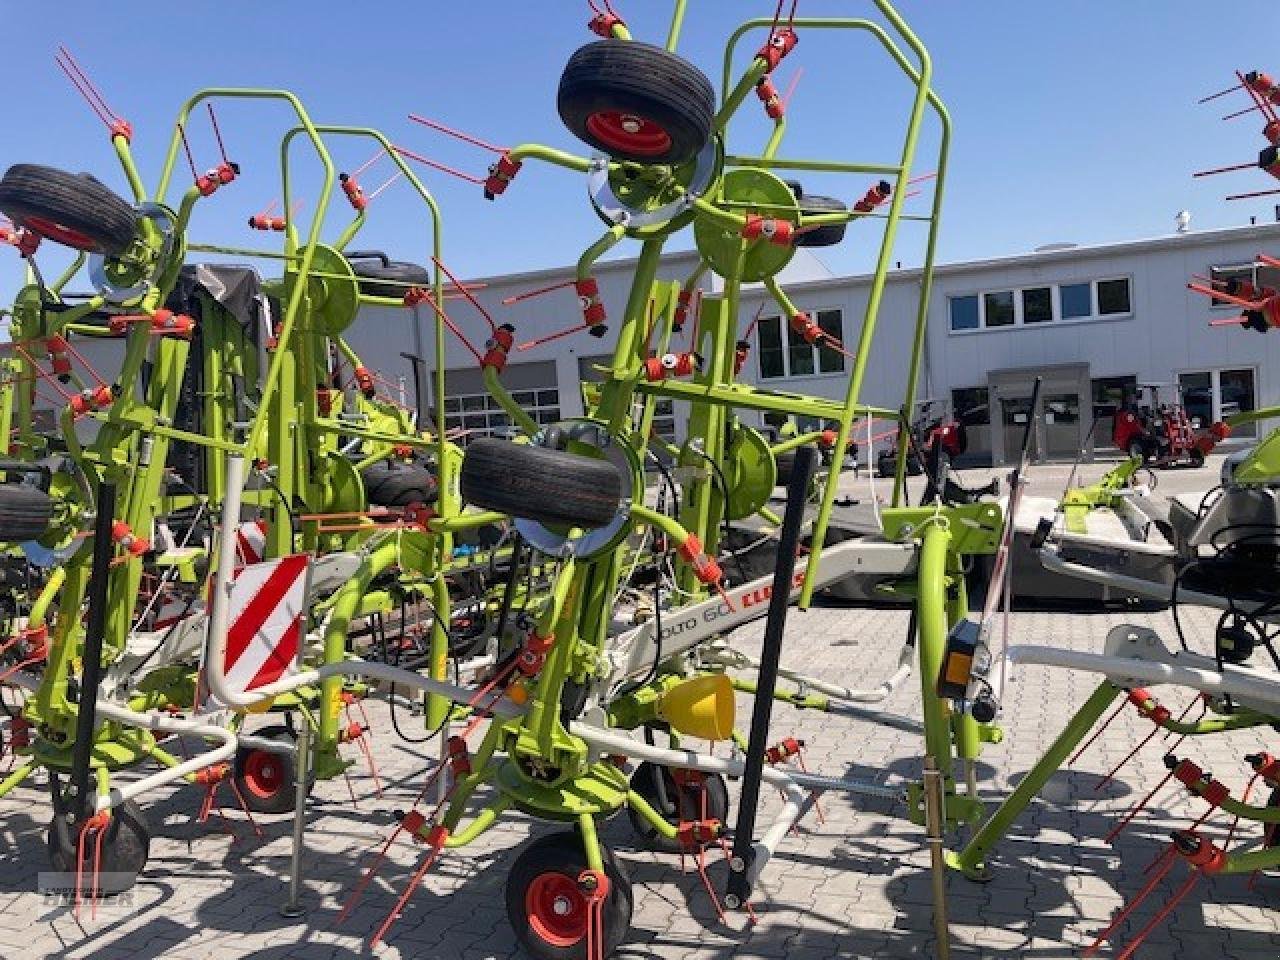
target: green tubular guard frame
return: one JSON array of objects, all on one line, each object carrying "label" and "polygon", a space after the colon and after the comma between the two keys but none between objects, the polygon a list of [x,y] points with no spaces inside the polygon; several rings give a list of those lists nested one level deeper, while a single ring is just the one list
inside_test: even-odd
[{"label": "green tubular guard frame", "polygon": [[[298,135],[308,139],[324,169],[323,191],[306,238],[300,240],[294,223],[287,225],[284,252],[186,244],[187,225],[201,192],[194,186],[183,194],[176,213],[169,211],[169,246],[148,219],[130,254],[140,274],[158,278],[126,308],[153,315],[174,288],[186,249],[270,258],[284,263],[284,279],[264,284],[285,306],[254,414],[247,424],[238,423],[229,390],[209,390],[203,399],[205,428],[203,436],[172,428],[178,391],[188,360],[189,341],[176,337],[152,337],[145,324],[130,327],[112,404],[89,414],[101,424],[92,444],[75,443],[74,419],[68,409],[62,423],[70,454],[86,483],[65,492],[77,515],[92,509],[93,481],[110,480],[120,488],[121,518],[134,531],[149,531],[155,518],[200,498],[163,495],[162,484],[169,442],[181,439],[205,449],[208,482],[205,503],[216,507],[225,493],[222,467],[228,452],[271,464],[274,489],[268,493],[246,492],[245,500],[270,513],[267,557],[303,550],[370,549],[383,534],[359,531],[338,538],[308,521],[295,542],[290,507],[300,504],[321,515],[352,492],[342,486],[348,474],[316,467],[336,459],[338,437],[358,436],[363,443],[364,466],[403,446],[433,451],[441,482],[431,532],[398,532],[398,555],[412,554],[405,584],[428,591],[446,623],[451,601],[443,575],[451,568],[453,531],[492,517],[478,514],[462,522],[457,477],[462,452],[442,436],[416,431],[400,410],[360,397],[354,410],[365,426],[339,420],[341,398],[327,416],[317,408],[317,389],[325,380],[330,341],[355,365],[359,361],[339,335],[360,303],[403,306],[403,302],[364,295],[339,251],[320,243],[336,173],[322,137],[343,136],[374,140],[389,155],[428,208],[431,253],[440,258],[440,215],[434,200],[381,133],[366,128],[317,126],[292,94],[282,91],[216,88],[198,92],[182,108],[155,196],[162,210],[180,143],[179,130],[194,107],[215,97],[284,100],[298,119],[281,143],[281,177],[286,205],[290,198],[289,148]],[[61,770],[68,764],[77,707],[67,696],[69,676],[77,670],[82,637],[79,614],[86,593],[91,545],[87,541],[52,575],[37,598],[29,623],[38,627],[56,597],[58,609],[47,666],[27,712],[40,734],[32,751],[35,761]],[[79,305],[47,314],[40,307],[38,287],[28,285],[14,306],[23,337],[47,338],[50,334],[104,336],[106,329],[83,321],[108,303],[100,294]],[[143,568],[142,558],[123,553],[111,573],[104,665],[118,660],[132,626]],[[148,735],[105,722],[96,736],[95,761],[112,770],[150,757],[173,764]],[[254,373],[241,343],[216,324],[203,327],[207,382],[225,385],[224,372]],[[341,682],[333,681],[319,693],[317,761],[321,775],[332,776],[344,768],[337,756]],[[14,417],[21,451],[32,459],[44,451],[31,425],[29,394],[9,384],[0,414]],[[147,200],[124,136],[112,140],[137,202]],[[151,689],[145,703],[174,702],[192,687],[187,676],[169,671],[170,695]],[[431,671],[439,679],[445,676],[448,637],[437,628],[432,633]],[[40,355],[33,349],[8,360],[8,369],[18,381]],[[436,724],[448,714],[449,701],[431,697],[427,720]],[[359,211],[338,242],[345,247],[365,223],[365,211]],[[343,659],[345,635],[324,648],[327,663]],[[444,370],[437,369],[434,386],[436,409],[443,409]],[[49,291],[56,296],[84,261],[80,257]],[[138,397],[139,374],[147,361],[152,366],[145,396]],[[431,290],[438,300],[444,287],[437,268]],[[443,354],[443,329],[437,320],[435,347]],[[73,387],[87,388],[73,372]]]},{"label": "green tubular guard frame", "polygon": [[[657,442],[697,476],[684,484],[680,517],[672,519],[633,503],[632,527],[657,526],[677,546],[694,536],[714,554],[726,505],[706,464],[729,469],[727,436],[737,428],[734,410],[802,414],[839,423],[834,449],[843,450],[859,417],[891,417],[902,423],[915,403],[951,126],[944,105],[930,88],[931,66],[927,52],[887,2],[875,3],[920,62],[914,66],[882,26],[863,19],[797,18],[796,29],[859,30],[871,33],[910,80],[916,92],[898,164],[860,164],[778,157],[785,119],[778,122],[762,156],[725,155],[729,171],[809,170],[842,173],[878,173],[906,183],[926,105],[938,116],[942,128],[937,180],[913,342],[903,405],[894,411],[862,403],[862,385],[901,214],[902,190],[893,193],[851,375],[843,402],[757,388],[736,382],[733,361],[743,264],[754,244],[740,240],[725,277],[723,296],[705,298],[693,350],[704,358],[705,367],[688,382],[646,380],[643,361],[669,339],[678,285],[655,282],[667,231],[655,226],[632,232],[613,226],[582,255],[576,276],[585,277],[596,258],[628,235],[642,243],[611,360],[587,418],[603,426],[612,440],[634,450],[633,462],[644,459],[655,400],[666,399],[689,402],[688,441],[681,447]],[[627,801],[664,836],[672,829],[646,804],[637,804],[612,764],[591,763],[585,743],[565,729],[559,709],[569,683],[590,685],[604,677],[612,604],[626,566],[626,549],[618,548],[564,562],[543,613],[542,633],[555,636],[545,664],[530,685],[518,684],[529,707],[523,717],[493,723],[477,755],[487,760],[501,749],[510,759],[491,770],[483,763],[460,787],[443,823],[453,833],[474,790],[483,783],[496,783],[501,797],[482,817],[511,805],[550,819],[573,821],[587,815],[605,815]],[[999,739],[998,729],[984,728],[937,697],[935,684],[949,629],[967,615],[962,556],[994,551],[1003,519],[995,505],[905,507],[904,461],[899,458],[893,505],[884,515],[886,537],[920,545],[915,585],[902,588],[916,595],[927,748],[948,775],[947,818],[953,823],[978,819],[982,808],[973,792],[957,795],[951,769],[957,755],[971,768],[983,742]],[[735,45],[750,31],[770,28],[771,19],[750,20],[732,34],[727,46],[719,134],[768,66],[756,57],[735,85],[730,78]],[[709,222],[740,233],[746,221],[716,184],[691,201],[694,224]],[[539,160],[581,174],[592,169],[593,160],[537,144],[522,144],[507,153],[511,161]],[[822,544],[834,504],[840,462],[837,457],[821,484],[813,541]],[[540,429],[514,403],[495,371],[486,368],[486,384],[530,436]],[[630,728],[653,718],[635,705],[643,696],[629,697],[611,712],[611,724]],[[676,565],[676,587],[698,600],[708,595],[692,563],[682,559]],[[798,227],[853,221],[860,213],[797,216]],[[805,573],[799,603],[807,607],[815,588],[820,551]],[[775,446],[775,452],[819,439],[815,432]],[[672,665],[665,663],[654,688],[670,683]],[[772,282],[769,291],[786,308],[786,294]],[[705,261],[683,288],[688,289],[709,266]],[[676,37],[683,5],[678,4],[671,35]]]}]

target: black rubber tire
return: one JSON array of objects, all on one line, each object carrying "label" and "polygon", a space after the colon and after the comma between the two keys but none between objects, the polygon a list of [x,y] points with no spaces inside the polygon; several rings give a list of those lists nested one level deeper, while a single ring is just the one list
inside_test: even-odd
[{"label": "black rubber tire", "polygon": [[0,543],[20,543],[37,539],[46,533],[51,519],[53,504],[48,494],[32,486],[24,484],[0,484]]},{"label": "black rubber tire", "polygon": [[413,287],[427,288],[432,284],[432,276],[425,266],[413,263],[398,261],[380,261],[371,256],[367,258],[350,258],[352,268],[359,279],[359,289],[362,294],[400,300]]},{"label": "black rubber tire", "polygon": [[[825,225],[797,234],[795,244],[799,247],[826,247],[838,244],[844,239],[847,223]],[[799,204],[801,216],[835,212],[847,212],[847,206],[839,199],[820,195],[804,194]]]},{"label": "black rubber tire", "polygon": [[[110,823],[102,840],[100,859],[98,863],[99,882],[97,892],[99,898],[120,894],[132,888],[148,861],[151,836],[148,824],[139,806],[131,799],[112,809]],[[74,879],[77,869],[78,835],[56,812],[48,830],[47,844],[52,869]],[[90,875],[93,868],[97,837],[91,833],[85,840],[85,875],[80,880],[87,885],[81,895],[87,898],[93,893]]]},{"label": "black rubber tire", "polygon": [[[680,820],[699,820],[703,818],[700,794],[696,789],[677,785],[669,768],[645,761],[638,766],[630,780],[631,787],[673,826],[678,826]],[[641,842],[647,849],[664,853],[691,852],[682,849],[678,840],[668,838],[659,833],[632,808],[628,807],[630,823]],[[729,810],[729,797],[726,783],[719,774],[706,774],[704,780],[706,796],[706,817],[725,825]]]},{"label": "black rubber tire", "polygon": [[[689,62],[663,48],[636,41],[604,39],[579,48],[569,59],[561,78],[557,95],[557,109],[566,127],[578,138],[616,158],[651,164],[682,164],[696,157],[712,136],[715,113],[715,92],[708,78]],[[602,112],[615,112],[635,116],[662,129],[669,141],[662,146],[638,152],[603,140],[590,128],[589,119]]]},{"label": "black rubber tire", "polygon": [[1140,440],[1134,440],[1129,445],[1127,452],[1130,458],[1140,457],[1144,463],[1150,458],[1150,452],[1147,444]]},{"label": "black rubber tire", "polygon": [[428,505],[435,502],[439,492],[437,479],[432,471],[421,463],[386,460],[374,463],[360,472],[368,504],[382,506],[407,506],[414,503]]},{"label": "black rubber tire", "polygon": [[[532,957],[538,960],[588,960],[585,927],[581,936],[570,943],[567,935],[558,942],[546,939],[539,925],[531,919],[528,900],[531,887],[539,877],[550,874],[559,874],[570,879],[575,885],[579,874],[588,867],[582,840],[576,830],[541,836],[526,843],[509,869],[505,891],[505,902],[510,924],[519,941]],[[610,957],[625,938],[630,928],[634,905],[631,883],[626,871],[607,846],[601,844],[605,872],[610,882],[610,889],[603,908],[604,946],[599,956]]]},{"label": "black rubber tire", "polygon": [[1196,468],[1203,467],[1206,461],[1205,453],[1197,447],[1190,450],[1188,456],[1192,467]]},{"label": "black rubber tire", "polygon": [[84,242],[73,244],[52,235],[49,239],[90,252],[119,255],[132,243],[138,228],[138,215],[131,204],[89,174],[73,174],[54,168],[30,164],[14,164],[0,180],[0,210],[17,225],[29,227],[39,233],[30,220],[45,220],[82,236]]},{"label": "black rubber tire", "polygon": [[[292,754],[272,753],[247,746],[242,746],[237,749],[233,764],[233,781],[250,812],[265,814],[282,814],[294,811],[296,804],[296,786],[297,772],[296,757]],[[273,725],[253,732],[253,736],[264,739],[296,741],[296,734],[285,725]],[[259,764],[270,762],[271,777],[268,784],[276,789],[265,789]]]},{"label": "black rubber tire", "polygon": [[546,524],[562,524],[593,528],[608,524],[616,515],[622,495],[622,478],[611,462],[568,452],[491,438],[481,438],[468,445],[461,470],[461,492],[463,500],[475,506]]}]

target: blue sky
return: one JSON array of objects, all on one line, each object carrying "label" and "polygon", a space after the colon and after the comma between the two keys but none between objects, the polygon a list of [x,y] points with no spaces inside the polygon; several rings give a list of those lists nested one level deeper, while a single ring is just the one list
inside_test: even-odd
[{"label": "blue sky", "polygon": [[[1194,229],[1270,220],[1280,197],[1225,203],[1226,193],[1264,189],[1273,181],[1258,170],[1193,181],[1193,169],[1254,160],[1263,143],[1255,116],[1222,124],[1219,116],[1246,103],[1243,92],[1202,107],[1196,97],[1229,85],[1234,68],[1280,71],[1274,44],[1280,17],[1275,4],[1245,0],[1220,5],[1186,0],[1046,3],[902,0],[899,7],[934,54],[936,88],[950,108],[956,129],[940,248],[943,261],[1025,252],[1043,243],[1123,240],[1167,233],[1178,210],[1191,210]],[[430,115],[502,144],[539,141],[584,152],[555,116],[555,91],[562,65],[576,47],[588,41],[586,0],[460,4],[388,2],[367,5],[228,2],[196,5],[142,0],[111,6],[80,0],[35,5],[0,0],[7,34],[3,164],[27,161],[89,171],[120,188],[123,184],[103,128],[52,63],[57,44],[66,42],[118,112],[135,123],[138,161],[149,184],[155,181],[178,106],[192,90],[210,85],[283,87],[296,91],[318,121],[378,126],[397,143],[478,174],[491,158],[406,121],[408,111]],[[600,231],[579,176],[531,164],[497,203],[486,203],[476,187],[424,169],[421,175],[443,207],[446,262],[468,276],[570,263]],[[908,95],[900,75],[864,37],[833,39],[810,31],[777,73],[783,87],[802,66],[783,155],[894,161]],[[201,203],[192,238],[241,245],[262,239],[244,221],[278,194],[277,141],[287,119],[279,110],[229,104],[218,111],[230,154],[245,167],[243,180]],[[772,13],[772,0],[691,0],[681,52],[718,80],[724,39],[737,21]],[[429,227],[412,194],[397,184],[380,197],[359,247],[382,246],[399,258],[421,260]],[[639,38],[663,42],[670,5],[662,0],[621,0],[617,5]],[[837,271],[864,270],[874,254],[872,231],[862,226],[823,258]],[[754,99],[731,131],[731,150],[756,150],[765,135]],[[863,15],[871,3],[800,0],[801,15]],[[810,178],[809,189],[853,199],[871,178]],[[192,142],[202,168],[218,158],[204,118],[192,122]],[[906,266],[920,261],[923,230],[907,226],[897,256]],[[0,301],[21,281],[16,257],[0,258]],[[346,144],[334,154],[340,165],[352,169],[372,153],[367,146]],[[916,169],[933,170],[937,139],[931,130],[923,141]],[[362,178],[370,190],[390,173],[385,160]],[[928,194],[914,199],[908,209],[923,213]],[[312,207],[304,171],[300,193]]]}]

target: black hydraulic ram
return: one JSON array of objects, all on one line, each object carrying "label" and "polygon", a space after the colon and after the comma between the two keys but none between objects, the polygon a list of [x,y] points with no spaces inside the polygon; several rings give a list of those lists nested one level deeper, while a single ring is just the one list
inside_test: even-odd
[{"label": "black hydraulic ram", "polygon": [[[775,689],[783,638],[809,485],[817,460],[817,452],[812,446],[798,448],[787,488],[787,502],[780,534],[772,591],[768,608],[742,783],[738,819],[735,827],[725,904],[736,908],[749,900],[752,886],[753,839]],[[814,543],[814,555],[820,547]]]},{"label": "black hydraulic ram", "polygon": [[116,499],[116,486],[110,483],[102,483],[98,490],[88,602],[88,618],[83,655],[83,668],[78,693],[75,737],[70,775],[74,812],[79,818],[92,814],[92,805],[88,803],[91,759],[96,721],[96,707],[102,676],[102,650],[106,624],[108,579],[114,548],[112,530]]}]

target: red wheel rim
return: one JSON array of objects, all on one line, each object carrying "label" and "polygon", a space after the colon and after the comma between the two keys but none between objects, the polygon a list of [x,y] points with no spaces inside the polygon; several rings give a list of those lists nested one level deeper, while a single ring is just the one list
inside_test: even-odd
[{"label": "red wheel rim", "polygon": [[672,141],[665,129],[647,118],[618,111],[600,111],[590,115],[586,122],[587,129],[594,137],[609,148],[632,155],[644,157],[660,156],[671,148]]},{"label": "red wheel rim", "polygon": [[283,765],[280,758],[264,751],[252,751],[245,759],[243,767],[243,783],[247,790],[259,799],[270,799],[280,791],[284,784],[284,776]]},{"label": "red wheel rim", "polygon": [[529,884],[525,899],[526,912],[530,929],[543,941],[555,947],[569,947],[579,942],[586,934],[588,909],[586,899],[575,880],[561,873],[553,871],[539,875]]},{"label": "red wheel rim", "polygon": [[98,244],[86,234],[45,218],[37,217],[25,217],[22,225],[43,237],[52,241],[83,251],[93,251],[98,248]]}]

